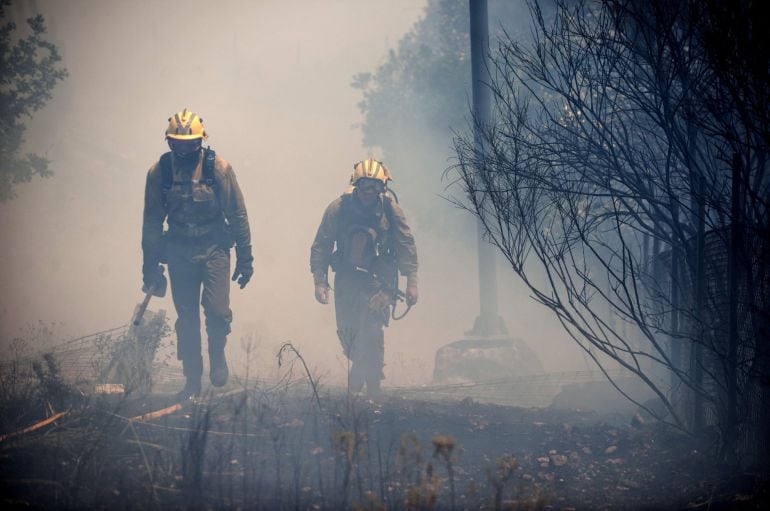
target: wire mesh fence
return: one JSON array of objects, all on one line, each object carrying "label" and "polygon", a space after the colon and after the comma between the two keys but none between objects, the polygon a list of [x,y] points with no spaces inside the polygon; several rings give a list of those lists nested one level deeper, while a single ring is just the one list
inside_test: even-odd
[{"label": "wire mesh fence", "polygon": [[[59,343],[46,352],[29,355],[16,362],[17,367],[26,368],[28,374],[34,377],[30,367],[47,353],[56,364],[59,377],[64,381],[92,392],[97,385],[132,384],[148,392],[167,393],[175,392],[184,381],[180,362],[160,359],[155,356],[159,340],[166,332],[156,329],[150,333],[138,331],[128,323]],[[600,371],[580,371],[545,373],[525,376],[497,378],[481,381],[470,381],[412,386],[385,385],[383,389],[388,396],[441,401],[460,401],[464,399],[510,406],[547,407],[565,386],[593,382],[606,382],[608,377],[615,379],[627,376],[622,369],[612,369],[604,373]],[[251,377],[246,379],[234,372],[230,384],[237,387],[269,388],[278,384],[301,385],[304,377],[288,376],[282,381]],[[347,391],[342,387],[327,386],[327,390],[333,393]],[[0,370],[8,371],[8,362],[4,362]],[[147,380],[147,384],[138,385],[137,379]],[[136,345],[145,347],[137,351]],[[154,337],[150,342],[146,337]]]},{"label": "wire mesh fence", "polygon": [[93,392],[96,386],[112,385],[119,386],[121,391],[138,390],[149,391],[153,381],[172,377],[171,372],[159,364],[156,369],[155,357],[162,340],[168,333],[165,315],[163,311],[157,313],[149,313],[140,326],[125,324],[68,340],[54,343],[45,349],[32,350],[0,362],[0,376],[8,383],[11,379],[30,380],[50,379],[78,387],[83,392]]},{"label": "wire mesh fence", "polygon": [[476,401],[510,406],[537,407],[548,406],[564,386],[572,384],[607,381],[607,377],[618,378],[625,376],[627,372],[620,369],[611,369],[604,373],[600,371],[580,371],[547,373],[517,377],[492,379],[484,381],[408,387],[389,387],[389,391],[407,397],[424,399],[453,400],[472,399]]}]

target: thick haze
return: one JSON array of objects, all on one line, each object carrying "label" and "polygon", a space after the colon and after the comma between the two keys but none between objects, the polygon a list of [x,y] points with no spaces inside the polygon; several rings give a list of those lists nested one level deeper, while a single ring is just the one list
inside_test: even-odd
[{"label": "thick haze", "polygon": [[[166,148],[163,133],[170,115],[186,106],[201,115],[210,134],[209,145],[233,165],[245,197],[252,230],[256,274],[245,290],[231,289],[234,324],[227,351],[237,371],[241,367],[243,339],[255,340],[260,373],[265,376],[276,367],[274,356],[281,342],[291,340],[327,382],[343,382],[345,365],[335,332],[333,307],[316,304],[308,265],[309,247],[325,206],[344,190],[353,162],[380,152],[361,146],[359,92],[349,87],[354,74],[375,69],[423,13],[423,0],[298,2],[262,1],[131,1],[18,1],[10,10],[18,20],[39,12],[45,16],[51,40],[59,47],[70,76],[54,90],[54,99],[29,122],[25,149],[52,159],[53,177],[18,187],[19,197],[0,207],[0,232],[4,249],[0,258],[0,325],[3,347],[28,324],[54,323],[61,340],[125,324],[141,296],[141,221],[146,171]],[[469,239],[464,253],[428,225],[413,225],[421,263],[421,301],[405,319],[386,330],[386,386],[429,382],[436,348],[463,337],[479,311],[474,239]],[[550,315],[533,303],[502,262],[499,266],[501,313],[513,337],[524,338],[543,360],[547,372],[586,367],[582,357]],[[447,209],[444,199],[428,194],[423,200],[435,202],[437,214],[456,216],[456,222],[473,222],[467,215]],[[152,302],[150,309],[165,308],[173,322],[175,315],[170,295]],[[393,168],[396,190],[401,169]],[[408,218],[411,206],[402,203]]]}]

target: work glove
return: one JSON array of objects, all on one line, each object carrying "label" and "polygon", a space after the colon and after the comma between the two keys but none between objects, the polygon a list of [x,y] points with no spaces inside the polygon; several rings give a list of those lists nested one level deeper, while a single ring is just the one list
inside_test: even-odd
[{"label": "work glove", "polygon": [[237,282],[242,290],[250,280],[253,274],[253,259],[251,247],[249,244],[244,246],[236,246],[236,263],[234,272],[232,276],[232,281],[237,281]]},{"label": "work glove", "polygon": [[329,300],[329,285],[326,283],[315,284],[315,297],[318,302],[322,304],[328,304]]},{"label": "work glove", "polygon": [[418,300],[419,295],[417,286],[408,286],[405,293],[406,298],[406,302],[408,306],[412,306],[416,304]]},{"label": "work glove", "polygon": [[165,296],[167,285],[167,281],[164,273],[164,269],[162,265],[156,263],[154,264],[147,264],[143,265],[143,281],[142,292],[145,293],[152,291],[152,295],[159,297]]}]

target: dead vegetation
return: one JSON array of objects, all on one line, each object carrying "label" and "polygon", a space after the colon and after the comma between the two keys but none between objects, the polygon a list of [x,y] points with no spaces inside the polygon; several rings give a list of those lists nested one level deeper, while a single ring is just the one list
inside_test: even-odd
[{"label": "dead vegetation", "polygon": [[[324,388],[314,381],[296,350],[288,344],[281,348],[282,365],[301,360],[304,375],[269,385],[243,379],[221,392],[174,409],[171,395],[87,396],[62,380],[53,357],[47,357],[22,385],[17,372],[4,373],[2,383],[3,433],[16,432],[54,413],[68,412],[40,428],[0,440],[0,491],[4,508],[215,509],[344,509],[367,510],[494,509],[731,508],[758,509],[769,500],[758,476],[721,474],[710,453],[684,435],[638,419],[634,424],[603,423],[588,412],[504,407],[473,402],[426,402],[390,395],[376,402]],[[22,402],[26,411],[6,405]],[[169,408],[164,415],[146,413]]]}]

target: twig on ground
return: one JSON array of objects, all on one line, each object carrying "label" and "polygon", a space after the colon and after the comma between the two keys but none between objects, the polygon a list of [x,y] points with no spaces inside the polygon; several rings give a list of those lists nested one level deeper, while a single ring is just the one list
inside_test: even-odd
[{"label": "twig on ground", "polygon": [[56,413],[50,417],[28,427],[20,430],[3,435],[0,435],[0,443],[8,439],[24,434],[31,432],[46,426],[51,423],[68,414],[69,410],[57,413]]}]

